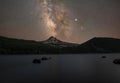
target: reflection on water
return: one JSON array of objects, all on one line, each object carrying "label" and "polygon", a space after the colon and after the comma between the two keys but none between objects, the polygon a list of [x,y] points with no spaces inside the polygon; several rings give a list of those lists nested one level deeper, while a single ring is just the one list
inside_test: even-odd
[{"label": "reflection on water", "polygon": [[[120,58],[119,54],[81,54],[77,55],[32,55],[26,56],[28,55],[20,56],[0,56],[0,83],[120,83],[120,65],[116,65],[112,63],[115,58]],[[38,58],[45,57],[43,56],[52,57],[52,59],[40,62],[42,63],[40,64],[34,64],[32,63],[33,59]],[[106,58],[102,58],[102,56],[106,56]]]}]

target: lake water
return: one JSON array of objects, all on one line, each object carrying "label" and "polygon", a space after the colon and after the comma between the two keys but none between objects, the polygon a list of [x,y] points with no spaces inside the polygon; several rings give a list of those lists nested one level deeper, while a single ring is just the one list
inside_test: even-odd
[{"label": "lake water", "polygon": [[[21,55],[14,56],[16,55],[2,56],[1,54],[0,59],[0,83],[120,83],[120,65],[113,64],[113,60],[117,58],[120,58],[120,54],[77,54],[73,55],[28,55]],[[46,61],[42,61],[41,64],[33,64],[32,61],[34,60],[32,59],[44,57],[43,56],[49,57],[49,56],[53,58],[51,59]],[[103,56],[107,56],[107,58],[100,58]]]}]

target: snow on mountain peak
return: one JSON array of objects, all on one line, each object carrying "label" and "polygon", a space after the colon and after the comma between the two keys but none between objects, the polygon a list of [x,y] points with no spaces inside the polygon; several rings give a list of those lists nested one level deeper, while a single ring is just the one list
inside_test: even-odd
[{"label": "snow on mountain peak", "polygon": [[52,44],[63,42],[61,41],[56,38],[52,36],[45,41],[43,42],[46,43],[54,43]]}]

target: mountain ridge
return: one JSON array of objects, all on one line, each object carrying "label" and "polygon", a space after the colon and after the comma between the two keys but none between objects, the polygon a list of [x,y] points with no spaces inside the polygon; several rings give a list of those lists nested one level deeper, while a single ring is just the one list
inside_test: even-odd
[{"label": "mountain ridge", "polygon": [[21,39],[9,38],[1,36],[0,37],[0,54],[61,54],[68,53],[66,54],[73,53],[78,53],[76,54],[81,53],[120,53],[120,39],[113,38],[99,37],[95,37],[81,44],[70,43],[62,41],[54,37],[50,37],[47,39],[43,41],[39,41],[39,42],[31,40],[25,40]]}]

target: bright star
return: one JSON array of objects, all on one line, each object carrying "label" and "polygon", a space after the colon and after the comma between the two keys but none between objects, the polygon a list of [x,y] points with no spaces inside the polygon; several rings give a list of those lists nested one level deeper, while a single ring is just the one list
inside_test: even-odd
[{"label": "bright star", "polygon": [[74,19],[76,23],[78,20],[77,18]]}]

